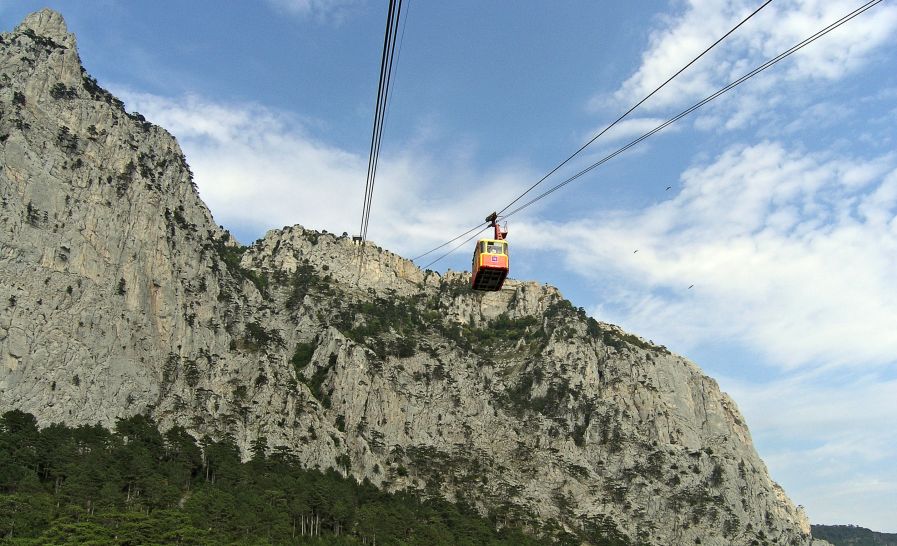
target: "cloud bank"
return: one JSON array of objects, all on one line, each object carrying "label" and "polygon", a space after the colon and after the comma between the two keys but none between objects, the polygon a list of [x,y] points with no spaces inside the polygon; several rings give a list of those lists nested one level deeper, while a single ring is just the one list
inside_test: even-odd
[{"label": "cloud bank", "polygon": [[[860,2],[845,0],[789,0],[772,3],[695,65],[674,80],[647,105],[648,109],[686,105],[709,94],[752,68],[813,34],[859,6]],[[684,65],[735,24],[759,6],[759,2],[739,1],[735,2],[688,0],[681,15],[663,18],[661,28],[651,33],[648,46],[642,55],[640,66],[613,94],[622,102],[644,96],[669,77],[673,69]],[[770,77],[779,80],[838,80],[867,62],[869,57],[892,37],[897,29],[897,6],[880,4],[801,51],[786,70],[777,70]]]},{"label": "cloud bank", "polygon": [[835,156],[789,149],[779,142],[764,142],[750,146],[733,146],[708,163],[697,165],[681,174],[681,191],[669,200],[642,210],[612,212],[590,220],[561,223],[536,222],[518,235],[518,241],[538,249],[559,240],[572,271],[599,271],[601,278],[613,280],[614,291],[602,295],[624,325],[657,339],[673,339],[690,346],[722,337],[741,341],[786,368],[811,364],[856,365],[892,362],[897,354],[897,289],[892,281],[897,268],[897,159],[892,155],[871,158]]},{"label": "cloud bank", "polygon": [[[194,172],[199,191],[219,222],[236,232],[261,234],[268,229],[297,224],[338,233],[358,233],[368,156],[338,148],[309,133],[297,116],[252,104],[225,104],[195,96],[165,97],[116,88],[116,95],[122,97],[129,109],[140,111],[151,121],[169,130],[177,137]],[[369,238],[385,247],[410,257],[474,226],[462,222],[477,221],[484,204],[481,195],[506,195],[521,180],[534,177],[525,165],[505,165],[483,170],[473,168],[468,150],[441,149],[438,157],[412,145],[399,154],[381,156],[373,200]]]},{"label": "cloud bank", "polygon": [[[733,94],[711,104],[701,112],[699,129],[739,129],[770,118],[770,107],[782,102],[785,89],[791,102],[798,101],[806,89],[843,79],[879,56],[897,33],[897,6],[882,3],[801,50],[784,62],[747,83],[752,91]],[[772,3],[642,106],[641,111],[650,114],[671,114],[700,100],[860,6],[861,2],[846,0],[785,0]],[[659,17],[658,28],[650,34],[638,68],[615,91],[595,95],[589,105],[592,110],[617,111],[633,103],[633,97],[645,96],[760,5],[759,2],[688,0],[679,14]]]}]

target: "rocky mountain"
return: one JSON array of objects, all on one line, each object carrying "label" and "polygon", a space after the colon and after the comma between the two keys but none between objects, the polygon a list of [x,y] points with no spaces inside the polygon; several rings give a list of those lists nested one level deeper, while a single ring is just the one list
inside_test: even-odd
[{"label": "rocky mountain", "polygon": [[645,340],[587,316],[550,286],[512,280],[498,293],[471,293],[468,274],[424,272],[406,259],[371,245],[361,248],[347,238],[294,226],[273,230],[247,249],[216,224],[198,195],[182,150],[169,133],[131,112],[86,73],[61,15],[44,9],[0,37],[0,411],[18,409],[35,414],[44,425],[56,422],[113,424],[117,418],[145,412],[164,426],[182,425],[195,435],[233,436],[245,451],[258,444],[289,449],[308,467],[332,468],[388,490],[409,490],[473,504],[500,524],[542,531],[564,528],[588,543],[612,537],[638,544],[811,544],[809,521],[769,476],[735,403],[693,363]]}]

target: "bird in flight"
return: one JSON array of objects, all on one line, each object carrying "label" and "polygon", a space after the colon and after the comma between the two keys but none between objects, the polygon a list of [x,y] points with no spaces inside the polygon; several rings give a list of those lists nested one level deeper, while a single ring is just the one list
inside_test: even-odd
[{"label": "bird in flight", "polygon": [[637,253],[639,250],[637,249],[635,250],[634,250],[633,254]]},{"label": "bird in flight", "polygon": [[666,191],[670,190],[672,186],[667,186],[665,190]]},{"label": "bird in flight", "polygon": [[693,284],[689,286],[688,289],[690,289],[694,287],[694,284]]}]

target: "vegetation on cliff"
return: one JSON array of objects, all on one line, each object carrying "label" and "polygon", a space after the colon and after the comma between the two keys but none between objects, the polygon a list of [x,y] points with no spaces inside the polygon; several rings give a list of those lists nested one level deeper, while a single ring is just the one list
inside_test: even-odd
[{"label": "vegetation on cliff", "polygon": [[897,546],[897,534],[875,532],[869,529],[853,525],[812,525],[812,534],[814,538],[826,540],[835,546]]},{"label": "vegetation on cliff", "polygon": [[[267,454],[264,440],[256,442],[252,459],[243,463],[233,439],[196,441],[180,426],[161,433],[152,420],[141,415],[119,420],[113,432],[98,426],[67,427],[55,424],[39,431],[34,415],[12,410],[0,417],[0,541],[7,544],[226,544],[447,544],[460,545],[505,544],[522,545],[543,543],[516,528],[497,529],[498,518],[484,519],[469,506],[384,492],[367,483],[360,484],[333,471],[304,470],[290,454],[279,450]],[[580,544],[579,540],[547,528],[560,543]],[[602,544],[626,544],[612,538]]]}]

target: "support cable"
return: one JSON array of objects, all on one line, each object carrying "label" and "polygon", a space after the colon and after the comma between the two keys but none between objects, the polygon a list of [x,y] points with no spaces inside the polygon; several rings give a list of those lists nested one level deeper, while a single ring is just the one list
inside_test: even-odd
[{"label": "support cable", "polygon": [[367,206],[368,209],[361,240],[366,242],[374,187],[375,183],[383,131],[385,124],[387,106],[389,99],[389,92],[395,56],[397,32],[401,14],[402,0],[398,0],[394,23],[392,27],[390,50],[387,69],[387,75],[384,88],[383,99],[381,105],[380,120],[378,131],[376,149],[372,172],[370,178],[370,189]]},{"label": "support cable", "polygon": [[[402,17],[401,30],[401,34],[398,40],[398,48],[394,64],[396,65],[395,71],[393,73],[392,78],[393,82],[397,81],[398,77],[402,51],[404,44],[405,31],[407,27],[407,21],[411,8],[412,0],[407,0],[407,5],[404,9],[404,16]],[[388,123],[390,109],[389,108],[392,100],[392,96],[390,96],[386,104],[386,110],[384,114],[384,124]]]},{"label": "support cable", "polygon": [[361,224],[359,234],[363,245],[366,240],[370,216],[370,212],[382,137],[384,126],[386,107],[388,103],[391,78],[393,70],[399,22],[401,17],[402,0],[390,0],[388,10],[383,49],[381,57],[381,67],[375,109],[367,173]]},{"label": "support cable", "polygon": [[[479,229],[480,231],[477,234],[482,233],[483,229],[480,229],[487,222],[483,222],[474,227],[458,236],[416,257],[412,258],[412,261],[415,261],[434,252],[447,246],[461,238],[466,236],[472,232]],[[429,266],[436,261],[430,263]]]},{"label": "support cable", "polygon": [[[521,211],[565,186],[655,134],[753,77],[778,63],[804,47],[810,44],[853,19],[884,0],[871,0],[786,50],[765,62],[732,82],[661,124],[584,169],[501,217],[507,218]],[[427,268],[457,250],[459,246],[429,263]],[[501,210],[506,210],[523,196],[523,194]],[[437,248],[441,248],[464,236],[463,234]]]},{"label": "support cable", "polygon": [[[473,235],[468,238],[461,243],[424,266],[422,269],[426,270],[432,265],[465,246],[471,241],[477,237],[491,226],[485,226]],[[441,248],[471,232],[469,231],[463,235],[457,237],[451,241],[442,245]]]},{"label": "support cable", "polygon": [[386,62],[386,58],[388,51],[388,43],[394,7],[394,0],[390,0],[388,10],[386,29],[384,33],[384,40],[383,49],[381,55],[381,63],[373,121],[372,132],[364,195],[361,224],[359,231],[359,237],[363,234],[365,222],[368,212],[368,198],[370,189],[372,166],[375,154],[374,153],[378,128],[379,115],[382,96]]},{"label": "support cable", "polygon": [[[625,118],[669,83],[729,36],[773,1],[767,0],[712,44],[629,109],[617,118],[578,149],[552,169],[535,183],[498,212],[500,216],[509,208],[569,162],[608,131]],[[447,242],[440,245],[412,259],[414,261],[447,246],[483,225],[479,225]]]},{"label": "support cable", "polygon": [[701,58],[724,40],[773,1],[767,0],[703,51],[638,102],[584,144],[577,150],[516,198],[498,213],[500,215],[570,161],[608,131],[625,118],[637,108],[657,93],[669,83]]},{"label": "support cable", "polygon": [[884,0],[871,0],[862,6],[776,56],[693,105],[644,134],[548,190],[502,217],[507,218],[528,207],[601,165],[698,109],[772,66],[866,11]]}]

